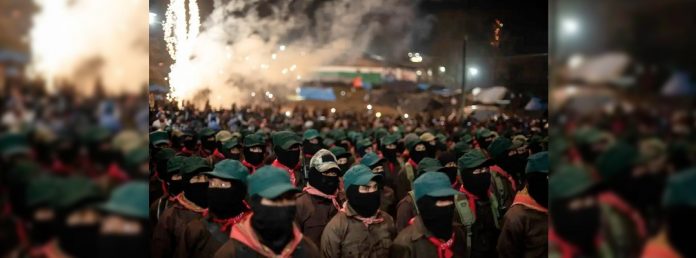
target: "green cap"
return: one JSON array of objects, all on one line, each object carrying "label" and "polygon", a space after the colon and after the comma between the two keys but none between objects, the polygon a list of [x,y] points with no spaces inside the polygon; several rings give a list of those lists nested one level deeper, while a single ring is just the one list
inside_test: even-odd
[{"label": "green cap", "polygon": [[441,143],[446,143],[447,141],[447,136],[443,135],[445,134],[439,133],[437,134],[436,135],[437,140]]},{"label": "green cap", "polygon": [[323,137],[323,142],[322,142],[324,146],[332,146],[335,142],[335,140],[331,138],[325,137],[324,139]]},{"label": "green cap", "polygon": [[507,156],[508,151],[511,147],[513,144],[511,140],[505,137],[498,137],[490,143],[487,149],[490,155],[495,158],[499,158]]},{"label": "green cap", "polygon": [[319,137],[320,136],[319,132],[315,129],[309,129],[305,131],[303,135],[303,140],[308,140]]},{"label": "green cap", "polygon": [[481,150],[477,149],[473,149],[466,152],[460,159],[459,157],[458,164],[459,168],[477,168],[481,166],[487,161],[489,160],[486,156]]},{"label": "green cap", "polygon": [[333,156],[340,157],[345,156],[351,154],[344,148],[339,146],[335,146],[328,149],[335,155]]},{"label": "green cap", "polygon": [[149,134],[149,138],[150,142],[153,146],[158,146],[156,145],[162,144],[169,143],[169,137],[166,131],[154,131]]},{"label": "green cap", "polygon": [[423,142],[429,142],[437,139],[436,138],[436,137],[432,134],[428,132],[424,133],[419,137]]},{"label": "green cap", "polygon": [[247,181],[249,188],[248,192],[250,196],[258,195],[264,198],[273,199],[289,191],[296,192],[301,192],[291,182],[289,176],[285,170],[271,166],[263,166],[255,171],[253,174],[247,177]]},{"label": "green cap", "polygon": [[368,184],[371,180],[381,181],[382,177],[380,174],[374,174],[370,168],[361,164],[350,167],[344,175],[344,186],[346,189],[352,185],[364,186]]},{"label": "green cap", "polygon": [[215,136],[215,140],[219,142],[225,142],[230,140],[233,138],[234,138],[232,133],[226,130],[222,130],[218,132],[217,133]]},{"label": "green cap", "polygon": [[443,167],[439,161],[439,160],[432,158],[428,157],[424,157],[418,164],[417,169],[418,175],[422,175],[426,172],[434,172],[438,171],[443,168]]},{"label": "green cap", "polygon": [[380,142],[382,146],[385,146],[391,144],[395,144],[398,142],[399,138],[399,136],[395,134],[390,134],[381,138]]},{"label": "green cap", "polygon": [[83,201],[92,200],[97,201],[101,196],[98,186],[93,182],[87,178],[83,177],[70,177],[62,180],[62,182],[60,185],[60,197],[56,203],[59,208],[68,208],[74,205],[76,205]]},{"label": "green cap", "polygon": [[574,132],[573,137],[576,143],[581,144],[591,144],[599,141],[603,139],[603,132],[600,130],[596,128],[592,127],[582,127],[580,128],[579,128]]},{"label": "green cap", "polygon": [[176,156],[176,151],[170,148],[164,148],[157,152],[157,153],[154,158],[157,161],[169,160],[170,159],[175,156]]},{"label": "green cap", "polygon": [[7,156],[17,154],[27,154],[31,151],[26,141],[26,137],[22,134],[11,133],[7,133],[0,136],[0,152],[3,156]]},{"label": "green cap", "polygon": [[194,173],[203,169],[207,171],[211,171],[211,168],[207,161],[203,158],[198,156],[192,156],[185,159],[184,159],[183,163],[180,169],[180,173],[183,175]]},{"label": "green cap", "polygon": [[495,133],[487,128],[480,128],[476,133],[476,138],[478,139],[490,137],[490,136]]},{"label": "green cap", "polygon": [[473,139],[473,137],[469,134],[467,133],[465,134],[460,137],[460,141],[463,142],[468,143],[466,144],[471,144],[471,143]]},{"label": "green cap", "polygon": [[180,173],[180,170],[184,162],[187,157],[183,156],[175,156],[173,157],[167,161],[167,172],[169,175],[178,174]]},{"label": "green cap", "polygon": [[288,131],[280,131],[272,134],[272,138],[273,146],[275,147],[279,147],[284,150],[288,150],[292,146],[296,144],[301,144],[301,139],[299,136],[292,132]]},{"label": "green cap", "polygon": [[28,207],[33,207],[45,205],[49,207],[55,207],[59,199],[59,189],[61,189],[60,185],[59,185],[62,181],[62,179],[53,176],[45,175],[34,179],[30,181],[26,190],[26,201]]},{"label": "green cap", "polygon": [[384,137],[388,135],[389,135],[389,133],[386,129],[382,128],[378,128],[374,133],[375,139],[380,139],[380,140]]},{"label": "green cap", "polygon": [[206,127],[207,128],[203,128],[198,134],[200,139],[204,139],[206,138],[213,137],[215,136],[216,132],[214,129]]},{"label": "green cap", "polygon": [[360,149],[364,149],[372,146],[373,143],[372,142],[369,138],[364,138],[357,143],[357,147]]},{"label": "green cap", "polygon": [[223,149],[227,151],[235,147],[241,147],[241,145],[236,138],[233,138],[223,143],[222,148]]},{"label": "green cap", "polygon": [[253,146],[264,145],[265,143],[265,141],[262,135],[258,134],[249,134],[244,137],[243,142],[245,147],[249,147]]},{"label": "green cap", "polygon": [[213,171],[204,173],[206,175],[218,178],[232,180],[237,180],[242,182],[246,184],[249,173],[248,169],[240,162],[236,160],[227,159],[219,162],[214,167]]},{"label": "green cap", "polygon": [[125,164],[126,166],[131,167],[137,166],[148,161],[149,157],[149,152],[147,148],[143,147],[139,147],[129,151],[127,152],[124,158]]},{"label": "green cap", "polygon": [[512,144],[510,147],[510,149],[516,149],[523,146],[527,144],[527,139],[525,136],[521,135],[517,135],[512,138]]},{"label": "green cap", "polygon": [[380,157],[375,153],[373,152],[369,152],[371,153],[366,153],[362,158],[360,162],[362,164],[366,166],[371,167],[379,162],[386,160]]},{"label": "green cap", "polygon": [[148,184],[145,182],[136,181],[138,182],[130,182],[120,186],[113,191],[109,200],[101,206],[101,209],[108,212],[121,215],[145,220],[149,218],[149,206],[148,202],[149,195]]},{"label": "green cap", "polygon": [[334,129],[334,130],[330,132],[329,136],[335,140],[335,141],[339,142],[343,140],[347,139],[347,137],[344,131],[340,129]]},{"label": "green cap", "polygon": [[460,141],[455,144],[453,149],[457,156],[457,157],[461,157],[463,155],[468,151],[471,149],[471,144],[465,141]]},{"label": "green cap", "polygon": [[560,166],[557,172],[553,175],[551,177],[549,181],[549,196],[550,200],[558,200],[576,196],[586,191],[596,184],[590,175],[589,172],[578,166],[575,166],[566,164]]},{"label": "green cap", "polygon": [[636,161],[637,164],[644,164],[651,161],[656,160],[667,155],[667,145],[659,139],[655,138],[652,138],[643,140],[639,143],[639,155]]},{"label": "green cap", "polygon": [[696,166],[691,168],[677,173],[672,176],[670,176],[666,184],[666,189],[663,198],[663,205],[666,207],[687,206],[692,207],[696,207],[696,186]]},{"label": "green cap", "polygon": [[525,171],[528,174],[534,172],[549,173],[549,161],[548,152],[545,151],[543,152],[536,153],[528,157],[528,159]]},{"label": "green cap", "polygon": [[622,173],[629,172],[628,170],[632,167],[634,162],[638,156],[637,150],[632,146],[624,142],[616,142],[597,158],[596,165],[597,170],[604,180],[611,180]]},{"label": "green cap", "polygon": [[450,181],[446,174],[442,173],[425,173],[417,178],[414,182],[414,195],[416,202],[424,196],[439,197],[454,196],[459,194],[459,192],[452,188]]},{"label": "green cap", "polygon": [[416,145],[423,143],[420,138],[416,138],[410,137],[409,138],[405,138],[405,145],[409,151],[413,151]]},{"label": "green cap", "polygon": [[110,131],[106,128],[99,126],[92,126],[86,130],[82,136],[82,140],[85,142],[90,143],[96,143],[104,141],[108,139],[111,135]]}]

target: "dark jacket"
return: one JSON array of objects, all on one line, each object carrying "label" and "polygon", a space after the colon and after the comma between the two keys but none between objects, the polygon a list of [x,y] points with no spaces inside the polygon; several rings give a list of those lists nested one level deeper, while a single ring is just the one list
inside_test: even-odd
[{"label": "dark jacket", "polygon": [[[161,215],[156,227],[154,229],[151,245],[151,257],[156,258],[168,258],[173,257],[176,246],[178,241],[182,235],[188,222],[201,216],[201,214],[186,208],[179,202],[169,208]],[[184,197],[181,194],[180,197]]]},{"label": "dark jacket", "polygon": [[174,198],[171,198],[167,196],[163,196],[151,203],[149,210],[150,222],[151,228],[155,228],[158,222],[160,216],[163,215],[164,211],[168,208],[173,206],[176,202]]},{"label": "dark jacket", "polygon": [[[233,227],[231,238],[215,253],[214,258],[249,257],[272,257],[277,256],[267,247],[261,244],[251,226],[250,221],[251,215],[243,221]],[[294,234],[295,238],[287,245],[284,252],[287,252],[288,257],[305,258],[303,257],[316,258],[321,256],[315,244],[310,240],[302,235],[298,227],[294,225]]]},{"label": "dark jacket", "polygon": [[[228,227],[224,227],[213,221],[212,217],[208,216],[195,219],[187,224],[175,250],[175,257],[182,258],[196,257],[205,258],[212,257],[215,253],[229,238],[231,231],[231,225]],[[248,212],[240,215],[241,219],[251,213]]]},{"label": "dark jacket", "polygon": [[[298,195],[296,202],[297,211],[295,219],[298,226],[305,236],[310,239],[319,246],[321,235],[325,227],[338,211],[331,200],[310,194],[306,192],[303,192]],[[337,200],[338,203],[342,203],[342,200]]]},{"label": "dark jacket", "polygon": [[[423,224],[420,217],[416,217],[413,224],[407,227],[399,233],[394,242],[391,249],[391,258],[429,258],[438,257],[438,248],[428,240],[430,234]],[[453,226],[454,236],[454,240],[451,249],[453,253],[453,257],[465,257],[466,251],[466,233],[461,226]]]},{"label": "dark jacket", "polygon": [[333,258],[342,257],[388,257],[390,248],[392,241],[396,234],[392,217],[383,211],[378,211],[376,218],[384,220],[367,225],[357,218],[357,213],[348,205],[344,205],[345,208],[335,216],[331,220],[324,230],[321,240],[321,250],[324,257],[329,257]]},{"label": "dark jacket", "polygon": [[412,197],[410,195],[406,195],[403,199],[401,199],[397,205],[396,212],[396,228],[398,232],[399,232],[405,228],[409,225],[409,221],[417,215],[416,207]]},{"label": "dark jacket", "polygon": [[409,161],[404,164],[399,171],[394,183],[395,185],[395,200],[400,200],[404,198],[408,193],[411,189],[412,185],[412,180],[414,180],[417,173],[417,164],[409,159]]},{"label": "dark jacket", "polygon": [[394,191],[391,187],[387,186],[382,187],[381,198],[380,207],[379,209],[387,213],[392,216],[392,217],[396,215],[395,200],[395,195]]},{"label": "dark jacket", "polygon": [[548,213],[547,209],[541,206],[529,196],[525,189],[517,194],[512,206],[505,215],[502,224],[501,233],[498,240],[497,249],[500,258],[512,257],[521,257],[528,258],[548,256]]}]

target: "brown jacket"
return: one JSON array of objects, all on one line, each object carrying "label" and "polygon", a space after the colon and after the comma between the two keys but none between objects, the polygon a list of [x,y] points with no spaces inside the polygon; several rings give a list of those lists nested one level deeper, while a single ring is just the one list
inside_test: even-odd
[{"label": "brown jacket", "polygon": [[[296,203],[297,211],[295,220],[300,229],[306,237],[313,241],[315,244],[319,245],[321,239],[321,235],[325,227],[338,211],[331,200],[310,194],[306,192],[303,192],[298,195]],[[342,203],[344,200],[337,200],[338,203]]]},{"label": "brown jacket", "polygon": [[346,204],[343,210],[336,215],[329,223],[324,230],[321,240],[321,250],[324,257],[329,257],[333,258],[342,257],[388,257],[390,248],[392,241],[396,234],[392,217],[383,211],[379,211],[375,218],[383,220],[366,226],[362,221],[358,220],[356,212]]},{"label": "brown jacket", "polygon": [[[211,215],[198,218],[191,221],[187,224],[181,237],[175,249],[175,257],[182,258],[196,257],[205,258],[212,257],[215,253],[229,238],[231,231],[231,224],[228,229],[213,221]],[[251,212],[247,212],[240,215],[239,219],[242,219]]]},{"label": "brown jacket", "polygon": [[511,207],[505,215],[502,224],[501,233],[498,240],[497,249],[500,258],[513,257],[521,257],[528,258],[548,256],[548,211],[531,198],[525,189],[516,195],[515,199]]},{"label": "brown jacket", "polygon": [[401,199],[397,205],[396,218],[396,225],[397,233],[401,231],[409,225],[409,221],[417,215],[415,203],[410,195],[406,195],[403,199]]},{"label": "brown jacket", "polygon": [[[174,253],[178,241],[182,235],[188,222],[201,216],[201,214],[188,209],[183,206],[179,203],[176,204],[167,209],[160,217],[158,222],[154,230],[151,245],[151,257],[156,258],[168,258],[173,257]],[[180,197],[184,197],[181,194]]]},{"label": "brown jacket", "polygon": [[409,193],[407,192],[412,190],[412,182],[409,178],[409,172],[407,171],[412,171],[412,175],[414,179],[417,172],[417,164],[409,159],[408,162],[404,163],[395,179],[394,186],[395,184],[395,200],[401,200]]},{"label": "brown jacket", "polygon": [[[427,258],[438,257],[438,248],[428,240],[430,234],[423,224],[420,217],[416,217],[413,224],[408,226],[398,234],[391,249],[391,258]],[[451,249],[454,257],[465,257],[466,251],[466,234],[462,227],[454,225],[453,229],[454,233],[454,240]]]},{"label": "brown jacket", "polygon": [[384,186],[382,190],[381,195],[380,210],[385,212],[392,216],[396,215],[395,202],[395,195],[394,191],[391,187],[387,186]]},{"label": "brown jacket", "polygon": [[233,227],[231,238],[226,242],[222,246],[212,257],[217,258],[248,257],[276,257],[319,258],[320,254],[315,244],[310,240],[302,235],[298,227],[294,225],[294,239],[288,243],[282,254],[275,254],[267,247],[262,244],[259,240],[251,226],[250,221],[251,215],[243,221]]}]

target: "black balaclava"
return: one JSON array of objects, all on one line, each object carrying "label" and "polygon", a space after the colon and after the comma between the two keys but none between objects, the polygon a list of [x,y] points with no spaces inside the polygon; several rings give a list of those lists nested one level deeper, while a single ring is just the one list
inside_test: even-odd
[{"label": "black balaclava", "polygon": [[437,141],[435,141],[435,144],[431,144],[430,142],[426,142],[425,144],[426,148],[426,156],[428,157],[435,158],[438,150]]},{"label": "black balaclava", "polygon": [[436,237],[440,239],[447,240],[452,237],[452,219],[454,212],[454,204],[442,207],[438,207],[435,203],[439,200],[445,199],[452,200],[452,197],[440,197],[440,198],[428,196],[422,196],[416,203],[418,207],[419,214],[426,228]]},{"label": "black balaclava", "polygon": [[300,156],[300,150],[282,150],[284,149],[277,147],[279,148],[274,148],[274,150],[280,163],[290,168],[292,168],[296,167],[299,162]]},{"label": "black balaclava", "polygon": [[208,208],[207,201],[208,182],[196,183],[190,183],[190,179],[199,173],[193,173],[183,177],[183,187],[185,198],[202,208]]},{"label": "black balaclava", "polygon": [[484,200],[488,199],[488,191],[491,185],[491,173],[489,168],[486,166],[484,168],[488,170],[487,172],[474,175],[473,173],[474,169],[464,169],[461,174],[462,183],[465,189],[471,193]]},{"label": "black balaclava", "polygon": [[385,159],[386,159],[389,161],[393,162],[397,161],[397,151],[396,147],[391,149],[390,149],[385,146],[381,146],[380,150],[382,153]]},{"label": "black balaclava", "polygon": [[[37,246],[42,245],[46,243],[52,239],[57,233],[60,224],[58,223],[59,219],[58,212],[54,210],[54,218],[49,220],[42,220],[38,221],[33,218],[33,212],[32,215],[32,225],[30,233],[31,241],[33,245]],[[35,212],[39,208],[32,210]]]},{"label": "black balaclava", "polygon": [[[443,166],[439,171],[445,173],[448,177],[450,181],[451,184],[454,184],[456,182],[458,170],[457,165],[456,167],[457,159],[456,154],[453,152],[444,152],[439,155],[438,160]],[[446,167],[447,164],[452,162],[456,163],[454,167]]]},{"label": "black balaclava", "polygon": [[551,205],[550,209],[552,220],[552,224],[556,233],[564,239],[577,246],[582,250],[583,254],[590,255],[596,253],[595,244],[595,238],[599,230],[600,225],[599,212],[599,208],[596,203],[594,205],[575,210],[570,210],[568,206],[570,202],[574,199],[587,197],[589,195],[584,195],[578,197],[559,201]]},{"label": "black balaclava", "polygon": [[183,188],[183,184],[182,179],[176,180],[171,180],[171,179],[166,181],[167,183],[167,188],[170,195],[171,196],[175,196],[182,192]]},{"label": "black balaclava", "polygon": [[346,158],[347,160],[345,164],[338,164],[339,167],[341,171],[339,176],[343,176],[351,166],[352,166],[353,162],[352,156],[349,156],[345,157],[337,157],[337,160],[342,158]]},{"label": "black balaclava", "polygon": [[261,204],[261,197],[257,195],[251,197],[251,206],[254,212],[251,218],[251,226],[258,235],[261,243],[273,250],[275,254],[280,254],[287,243],[291,241],[293,237],[293,222],[295,218],[296,206],[267,206]]},{"label": "black balaclava", "polygon": [[306,155],[313,155],[324,147],[322,146],[321,142],[321,138],[317,138],[319,141],[320,142],[315,144],[310,142],[310,140],[304,140],[302,145],[303,153]]},{"label": "black balaclava", "polygon": [[491,142],[492,144],[492,140],[488,140],[485,138],[478,138],[477,141],[480,147],[485,150],[486,149],[487,149],[490,144]]},{"label": "black balaclava", "polygon": [[338,187],[339,182],[338,171],[332,171],[337,172],[337,176],[328,176],[318,172],[315,168],[311,167],[308,176],[308,183],[313,187],[317,189],[323,193],[329,195],[335,194]]},{"label": "black balaclava", "polygon": [[202,147],[203,148],[207,151],[212,153],[215,149],[217,146],[217,142],[216,142],[214,137],[212,136],[207,138],[201,139],[201,143]]},{"label": "black balaclava", "polygon": [[195,137],[191,136],[184,136],[183,139],[183,143],[184,147],[190,151],[194,151],[196,148],[197,141]]},{"label": "black balaclava", "polygon": [[381,190],[369,193],[359,193],[359,186],[355,185],[350,185],[346,190],[346,194],[350,207],[354,209],[360,216],[365,217],[370,217],[376,214],[376,213],[379,208],[381,199]]},{"label": "black balaclava", "polygon": [[[626,172],[616,180],[614,180],[613,184],[618,194],[634,207],[644,208],[660,206],[667,178],[666,173],[653,173],[642,175],[638,177],[632,176],[630,172]],[[635,189],[641,189],[638,191]]]},{"label": "black balaclava", "polygon": [[548,173],[543,173],[533,172],[528,174],[528,182],[527,180],[528,188],[528,192],[531,197],[539,204],[545,208],[548,208]]},{"label": "black balaclava", "polygon": [[600,154],[600,153],[593,149],[593,146],[590,144],[580,144],[577,149],[583,161],[587,162],[587,164],[594,164]]},{"label": "black balaclava", "polygon": [[234,147],[229,149],[224,149],[223,151],[223,155],[228,159],[237,160],[241,160],[241,156],[242,154],[241,150],[239,153],[232,153],[232,149],[237,148],[239,147]]},{"label": "black balaclava", "polygon": [[99,223],[95,223],[90,225],[63,225],[61,230],[59,231],[58,236],[59,244],[62,250],[74,257],[79,258],[86,258],[93,257],[96,252],[97,254],[97,249],[99,230]]},{"label": "black balaclava", "polygon": [[[108,234],[102,234],[99,239],[98,250],[98,258],[119,258],[123,257],[134,258],[144,258],[149,257],[150,251],[149,253],[150,247],[148,237],[150,234],[146,232],[147,226],[146,221],[140,221],[143,231],[137,234],[130,235],[122,234],[116,234],[112,233]],[[91,256],[95,258],[95,255]]]},{"label": "black balaclava", "polygon": [[257,146],[255,147],[260,147],[262,148],[262,152],[251,152],[251,150],[250,149],[255,146],[250,146],[252,147],[244,147],[243,150],[244,160],[249,163],[253,165],[258,165],[262,163],[265,157],[265,153],[263,149],[263,146]]},{"label": "black balaclava", "polygon": [[342,147],[346,150],[349,151],[351,150],[349,141],[345,140],[343,140],[339,142],[334,145],[341,147]]},{"label": "black balaclava", "polygon": [[[416,164],[420,162],[423,158],[428,156],[426,143],[419,143],[411,149],[409,151],[409,155],[410,157]],[[424,149],[420,151],[416,151],[418,145],[422,145],[425,147]]]},{"label": "black balaclava", "polygon": [[693,220],[696,218],[696,208],[692,206],[688,207],[675,207],[668,209],[666,221],[667,225],[667,234],[669,242],[683,257],[696,257],[696,246],[694,244],[692,236],[696,229],[696,221]]},{"label": "black balaclava", "polygon": [[233,217],[241,213],[247,209],[244,203],[244,199],[246,195],[246,185],[237,180],[228,180],[232,183],[230,188],[208,188],[208,205],[210,212],[219,218],[225,219]]},{"label": "black balaclava", "polygon": [[527,163],[528,155],[526,154],[517,154],[510,156],[505,154],[500,157],[496,159],[496,163],[505,171],[513,177],[517,182],[521,182],[521,178],[524,178],[525,168]]}]

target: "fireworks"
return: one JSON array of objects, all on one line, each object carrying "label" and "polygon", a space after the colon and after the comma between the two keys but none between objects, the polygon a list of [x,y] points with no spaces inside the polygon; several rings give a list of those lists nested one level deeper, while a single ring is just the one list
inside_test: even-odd
[{"label": "fireworks", "polygon": [[[168,97],[181,100],[190,93],[184,88],[190,86],[193,80],[190,68],[192,64],[189,62],[189,58],[192,54],[194,45],[199,32],[200,25],[200,21],[198,5],[196,0],[188,0],[188,20],[187,17],[187,0],[170,0],[166,13],[166,19],[163,26],[164,34],[164,39],[166,43],[168,53],[174,62],[171,66],[169,76],[170,92]],[[230,53],[226,58],[231,58]]]}]

